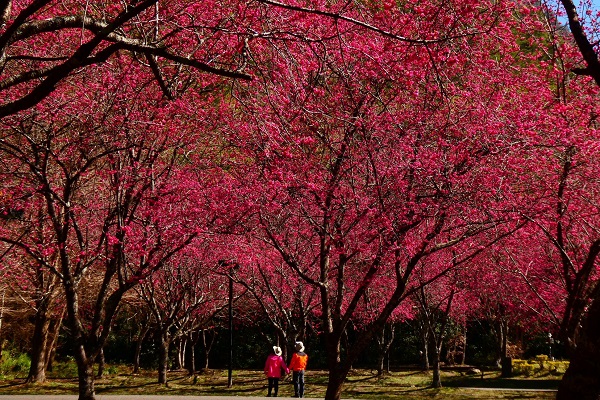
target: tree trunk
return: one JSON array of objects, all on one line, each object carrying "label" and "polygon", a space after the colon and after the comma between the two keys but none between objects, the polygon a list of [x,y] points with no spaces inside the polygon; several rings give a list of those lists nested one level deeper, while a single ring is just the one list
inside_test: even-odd
[{"label": "tree trunk", "polygon": [[501,377],[506,378],[512,377],[512,359],[508,355],[508,324],[506,324],[504,330],[503,340],[502,345],[502,360],[501,367],[502,365],[501,373]]},{"label": "tree trunk", "polygon": [[103,374],[105,367],[105,360],[104,351],[105,350],[101,349],[97,357],[98,369],[96,377],[99,378],[100,378],[104,375]]},{"label": "tree trunk", "polygon": [[340,334],[329,333],[326,336],[328,371],[329,380],[326,389],[325,400],[340,400],[344,381],[349,371],[349,367],[345,366],[345,368],[341,363],[341,345],[342,335]]},{"label": "tree trunk", "polygon": [[79,394],[78,400],[95,400],[94,376],[93,375],[93,363],[86,363],[83,365],[78,365]]},{"label": "tree trunk", "polygon": [[198,382],[198,377],[196,365],[196,350],[198,339],[197,337],[193,342],[190,347],[188,373],[188,375],[193,377],[193,383],[195,386]]},{"label": "tree trunk", "polygon": [[432,388],[442,388],[441,375],[441,344],[432,346],[434,348],[433,355],[433,371]]},{"label": "tree trunk", "polygon": [[78,400],[95,400],[94,376],[93,373],[93,363],[87,354],[85,347],[81,338],[78,339],[74,349],[74,356],[77,366],[78,372],[79,394]]},{"label": "tree trunk", "polygon": [[577,346],[572,355],[569,366],[560,383],[556,399],[559,400],[568,400],[572,399],[585,400],[596,400],[600,399],[600,293],[594,299],[587,317],[581,330],[581,335],[577,342]]},{"label": "tree trunk", "polygon": [[503,346],[505,342],[506,338],[506,322],[502,318],[498,323],[498,328],[496,332],[496,341],[495,345],[496,351],[496,355],[495,366],[499,368],[502,366],[503,354]]},{"label": "tree trunk", "polygon": [[197,346],[193,345],[196,343],[192,343],[189,347],[189,352],[188,371],[189,375],[195,375],[196,373],[196,366],[195,347]]},{"label": "tree trunk", "polygon": [[206,337],[206,331],[202,330],[202,345],[203,343],[201,355],[202,353],[202,358],[200,364],[202,367],[201,369],[206,371],[209,367],[209,355],[210,349],[209,349]]},{"label": "tree trunk", "polygon": [[206,330],[202,330],[202,334],[201,338],[202,342],[202,359],[200,363],[203,371],[207,371],[209,368],[209,356],[216,337],[216,332],[212,331],[208,334]]},{"label": "tree trunk", "polygon": [[325,396],[325,400],[340,400],[344,381],[347,374],[339,370],[334,371],[330,370],[329,373],[329,379],[326,390]]},{"label": "tree trunk", "polygon": [[4,336],[2,326],[4,318],[5,293],[5,289],[2,293],[2,298],[0,302],[0,361],[2,360],[3,354],[4,340]]},{"label": "tree trunk", "polygon": [[[78,373],[79,400],[95,400],[94,378],[93,371],[93,357],[87,347],[89,344],[83,330],[81,322],[79,319],[78,298],[75,287],[70,280],[63,282],[65,293],[68,320],[68,327],[70,331],[70,337],[73,343],[74,357],[77,365]],[[68,270],[68,268],[63,268],[63,270]]]},{"label": "tree trunk", "polygon": [[463,348],[463,352],[462,352],[460,364],[463,365],[465,365],[466,360],[467,342],[467,327],[465,323],[464,330]]},{"label": "tree trunk", "polygon": [[134,356],[134,364],[133,373],[135,374],[139,373],[140,364],[140,360],[142,349],[143,342],[145,339],[150,329],[150,324],[146,324],[145,326],[140,328],[140,332],[136,341],[136,344]]},{"label": "tree trunk", "polygon": [[[378,334],[376,338],[378,346],[377,363],[377,373],[380,377],[386,371],[385,364],[386,356],[390,357],[389,356],[389,352],[390,348],[395,336],[395,326],[391,323],[385,325],[382,331]],[[389,334],[385,334],[388,332],[389,330]]]},{"label": "tree trunk", "polygon": [[54,358],[56,350],[56,346],[58,342],[58,338],[60,333],[65,312],[65,309],[63,308],[59,316],[51,321],[51,325],[48,331],[52,332],[52,336],[49,344],[46,348],[45,361],[46,367],[46,371],[52,371]]},{"label": "tree trunk", "polygon": [[422,371],[429,371],[430,367],[429,360],[429,354],[428,333],[427,329],[421,329],[421,338],[420,342],[422,347],[420,352],[421,366]]},{"label": "tree trunk", "polygon": [[159,351],[158,380],[158,384],[167,384],[167,377],[169,356],[169,352],[170,338],[168,333],[160,335]]},{"label": "tree trunk", "polygon": [[177,351],[177,370],[181,370],[184,368],[185,362],[185,355],[187,344],[187,340],[185,337],[181,338],[181,337],[176,341],[177,345],[176,347]]},{"label": "tree trunk", "polygon": [[383,353],[380,351],[377,356],[377,375],[380,376],[384,375],[385,369],[385,353]]},{"label": "tree trunk", "polygon": [[48,340],[50,320],[48,317],[47,310],[48,304],[47,300],[41,300],[38,305],[38,310],[35,315],[34,328],[32,340],[31,355],[31,362],[27,382],[34,383],[40,383],[46,381],[46,356]]},{"label": "tree trunk", "polygon": [[196,363],[196,351],[198,343],[200,339],[200,332],[191,332],[189,338],[189,358],[187,368],[188,366],[189,375],[195,376],[197,372]]}]

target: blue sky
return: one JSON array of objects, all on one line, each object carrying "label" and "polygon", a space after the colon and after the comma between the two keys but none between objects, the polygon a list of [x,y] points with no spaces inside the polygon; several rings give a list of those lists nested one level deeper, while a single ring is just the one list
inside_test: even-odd
[{"label": "blue sky", "polygon": [[[597,13],[600,9],[600,0],[592,0],[591,2],[592,6],[592,10],[593,14]],[[582,13],[583,11],[580,6],[580,4],[585,2],[583,2],[579,0],[573,0],[574,4],[577,6],[578,12]],[[553,2],[548,0],[548,4],[553,4]],[[560,1],[556,0],[555,0],[554,4],[556,4]],[[564,9],[561,4],[560,6],[563,11]],[[566,19],[564,21],[566,24]]]}]

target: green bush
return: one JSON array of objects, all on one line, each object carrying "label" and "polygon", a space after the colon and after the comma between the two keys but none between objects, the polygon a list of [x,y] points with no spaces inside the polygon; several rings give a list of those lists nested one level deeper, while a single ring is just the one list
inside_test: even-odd
[{"label": "green bush", "polygon": [[23,372],[27,373],[29,370],[31,362],[30,357],[26,354],[13,354],[9,352],[4,352],[1,360],[0,361],[0,375],[5,375],[18,374]]},{"label": "green bush", "polygon": [[569,361],[550,361],[547,355],[540,355],[531,360],[523,360],[517,359],[513,360],[513,372],[518,375],[532,376],[538,373],[549,373],[555,375],[564,374],[569,365]]},{"label": "green bush", "polygon": [[107,365],[105,368],[105,373],[109,375],[115,375],[119,374],[119,370],[118,366],[114,365]]},{"label": "green bush", "polygon": [[63,360],[54,363],[51,373],[49,370],[49,375],[55,378],[74,378],[78,376],[77,367],[75,362],[72,357],[67,357]]}]

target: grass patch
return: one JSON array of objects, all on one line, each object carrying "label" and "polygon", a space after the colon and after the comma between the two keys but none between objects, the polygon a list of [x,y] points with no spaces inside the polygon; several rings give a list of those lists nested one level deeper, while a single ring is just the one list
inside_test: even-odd
[{"label": "grass patch", "polygon": [[[509,389],[555,389],[558,384],[555,375],[550,379],[543,377],[536,379],[501,379],[497,373],[487,372],[483,378],[467,376],[455,371],[444,371],[442,377],[443,389],[430,389],[431,373],[417,371],[401,371],[379,376],[373,371],[363,370],[351,371],[341,396],[345,399],[382,399],[391,400],[412,399],[416,400],[427,399],[459,400],[466,399],[554,399],[555,392],[523,391],[514,391]],[[227,388],[227,370],[213,370],[191,377],[184,371],[173,371],[168,374],[169,381],[167,385],[157,385],[157,371],[146,371],[133,375],[127,366],[118,366],[110,369],[113,374],[106,374],[95,382],[96,393],[100,395],[115,395],[119,394],[142,395],[239,396],[262,397],[266,396],[266,379],[261,371],[233,371],[233,388]],[[77,393],[77,380],[75,375],[65,377],[66,368],[62,368],[59,374],[49,373],[49,380],[42,384],[25,384],[24,378],[0,379],[0,395],[29,394],[44,394],[53,395]],[[328,379],[326,371],[306,371],[306,397],[315,398],[324,398]],[[280,383],[280,397],[289,397],[294,393],[290,375]]]},{"label": "grass patch", "polygon": [[561,378],[549,373],[539,374],[535,376],[522,377],[502,378],[499,371],[485,372],[483,379],[480,375],[475,376],[457,375],[448,378],[444,386],[451,387],[461,387],[484,388],[520,389],[543,390],[557,390]]}]

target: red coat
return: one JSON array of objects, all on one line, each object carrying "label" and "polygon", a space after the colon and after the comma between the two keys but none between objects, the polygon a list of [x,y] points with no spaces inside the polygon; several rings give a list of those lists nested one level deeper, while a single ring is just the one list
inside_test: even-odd
[{"label": "red coat", "polygon": [[282,357],[274,354],[270,354],[267,358],[264,369],[264,372],[268,378],[281,378],[282,374],[282,369],[287,373],[289,373],[288,367],[287,367],[285,362]]}]

